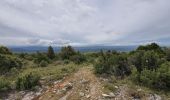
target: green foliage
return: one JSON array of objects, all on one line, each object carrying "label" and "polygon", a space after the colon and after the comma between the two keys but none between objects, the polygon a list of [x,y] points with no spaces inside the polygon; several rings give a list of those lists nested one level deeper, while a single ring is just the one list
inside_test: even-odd
[{"label": "green foliage", "polygon": [[71,61],[66,59],[62,61],[65,63],[63,64],[69,64],[70,62]]},{"label": "green foliage", "polygon": [[100,55],[101,55],[97,61],[94,67],[95,69],[95,73],[100,74],[106,73],[107,74],[111,74],[112,72],[112,67],[113,69],[112,62],[110,62],[110,55],[103,54],[105,53],[102,51],[101,50]]},{"label": "green foliage", "polygon": [[76,53],[76,51],[70,46],[66,46],[68,47],[62,47],[61,50],[60,55],[63,60],[65,59],[69,59],[68,60],[72,57],[70,56],[74,56]]},{"label": "green foliage", "polygon": [[37,74],[30,73],[19,77],[18,78],[16,82],[16,88],[19,90],[27,90],[31,89],[36,86],[39,85],[40,76]]},{"label": "green foliage", "polygon": [[170,63],[165,63],[161,65],[157,70],[153,70],[145,69],[142,71],[140,72],[142,73],[137,72],[137,70],[133,70],[132,72],[131,79],[135,82],[142,85],[153,88],[158,89],[170,90],[170,66],[169,68],[170,64]]},{"label": "green foliage", "polygon": [[51,45],[50,47],[49,45],[47,55],[50,59],[54,59],[55,58],[55,54],[53,49]]},{"label": "green foliage", "polygon": [[148,69],[153,70],[157,68],[158,66],[158,64],[159,56],[157,55],[158,54],[153,51],[146,51],[143,56],[142,59],[142,66],[147,68]]},{"label": "green foliage", "polygon": [[170,61],[170,48],[166,49],[165,48],[165,52],[166,56],[165,57],[167,61]]},{"label": "green foliage", "polygon": [[84,62],[85,60],[86,62],[86,60],[85,56],[79,53],[77,53],[77,54],[70,57],[70,60],[77,64],[80,64]]},{"label": "green foliage", "polygon": [[36,64],[40,64],[42,60],[43,61],[49,62],[49,60],[45,53],[43,53],[37,52],[35,56],[34,57],[34,61]]},{"label": "green foliage", "polygon": [[12,53],[7,47],[1,46],[0,47],[0,54],[7,54],[11,55]]},{"label": "green foliage", "polygon": [[109,74],[114,74],[115,76],[119,76],[124,77],[125,75],[129,75],[131,73],[130,68],[128,64],[126,55],[122,54],[123,55],[112,54],[111,52],[107,52],[105,53],[101,51],[100,57],[95,65],[95,72],[98,74],[104,74],[102,73]]},{"label": "green foliage", "polygon": [[154,87],[156,80],[157,82],[158,76],[156,72],[151,70],[146,69],[142,71],[140,75],[140,82],[146,86],[149,87]]},{"label": "green foliage", "polygon": [[160,52],[161,54],[162,50],[161,48],[158,44],[154,43],[151,43],[151,44],[144,46],[140,46],[136,49],[139,50],[145,50],[146,51],[153,50],[157,52]]},{"label": "green foliage", "polygon": [[129,60],[131,64],[133,64],[136,68],[138,72],[141,72],[143,70],[142,61],[144,53],[144,51],[140,51],[133,53],[133,54],[130,58]]},{"label": "green foliage", "polygon": [[131,64],[133,64],[136,68],[138,72],[140,72],[144,69],[146,68],[147,69],[153,70],[157,69],[160,64],[164,62],[164,60],[161,60],[159,56],[156,52],[152,51],[139,51],[135,52],[132,56],[131,54],[130,60],[129,58]]},{"label": "green foliage", "polygon": [[47,61],[42,60],[39,65],[41,67],[47,67],[48,63]]},{"label": "green foliage", "polygon": [[8,72],[10,69],[15,67],[16,68],[21,68],[22,67],[22,63],[21,60],[14,56],[10,55],[1,55],[0,53],[0,73],[3,73],[1,74]]},{"label": "green foliage", "polygon": [[157,72],[159,76],[158,75],[159,81],[158,79],[158,84],[156,84],[156,87],[163,89],[165,89],[170,90],[170,62],[168,62],[161,65],[161,66],[157,71]]},{"label": "green foliage", "polygon": [[84,63],[82,62],[86,61],[86,57],[82,54],[80,52],[76,52],[71,46],[66,46],[68,47],[62,47],[61,50],[60,54],[59,54],[62,60],[66,61],[69,60],[75,62],[73,63],[79,64]]},{"label": "green foliage", "polygon": [[117,56],[112,60],[114,60],[114,64],[115,68],[114,66],[114,72],[115,76],[119,76],[124,77],[126,75],[130,75],[131,74],[131,70],[129,66],[128,61],[126,56],[122,54],[123,55],[119,55]]},{"label": "green foliage", "polygon": [[0,91],[2,91],[6,90],[10,88],[10,82],[9,81],[4,78],[6,77],[0,77]]}]

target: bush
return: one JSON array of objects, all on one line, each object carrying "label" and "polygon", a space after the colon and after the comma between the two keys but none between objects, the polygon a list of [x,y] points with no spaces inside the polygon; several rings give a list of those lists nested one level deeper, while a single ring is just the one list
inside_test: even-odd
[{"label": "bush", "polygon": [[31,89],[36,86],[39,85],[40,76],[36,74],[35,74],[30,73],[19,77],[18,78],[16,82],[16,88],[19,90],[27,90]]},{"label": "bush", "polygon": [[126,55],[122,54],[123,55],[118,55],[114,57],[114,74],[115,76],[119,76],[124,77],[126,75],[130,75],[131,73],[131,69],[130,69]]},{"label": "bush", "polygon": [[6,90],[10,88],[10,82],[3,77],[0,77],[0,91],[2,91]]},{"label": "bush", "polygon": [[47,67],[48,63],[49,62],[47,62],[43,60],[42,60],[39,65],[41,67]]},{"label": "bush", "polygon": [[142,71],[140,75],[140,80],[141,84],[143,84],[148,87],[154,87],[154,86],[156,83],[158,79],[158,75],[156,71],[153,71],[151,70],[146,69]]},{"label": "bush", "polygon": [[39,64],[42,62],[40,61],[44,61],[49,62],[49,60],[46,54],[38,52],[34,55],[34,63]]},{"label": "bush", "polygon": [[160,78],[156,81],[158,81],[156,85],[156,87],[163,89],[165,89],[170,90],[170,62],[167,62],[161,65],[161,67],[157,70],[158,78]]},{"label": "bush", "polygon": [[115,76],[119,76],[124,77],[122,76],[129,75],[131,72],[130,67],[129,67],[126,55],[123,54],[119,55],[115,54],[117,55],[114,54],[114,55],[111,53],[107,53],[109,52],[105,53],[101,52],[101,56],[100,57],[97,61],[95,65],[95,72],[98,74],[104,74],[102,73],[109,74],[114,74]]},{"label": "bush", "polygon": [[144,69],[155,70],[159,67],[158,66],[165,62],[165,61],[164,59],[160,59],[159,55],[155,52],[153,51],[138,51],[136,52],[132,55],[131,56],[129,59],[130,63],[135,66],[138,72],[140,72],[144,70]]},{"label": "bush", "polygon": [[20,59],[16,58],[15,56],[9,55],[1,55],[0,53],[0,71],[2,74],[8,72],[10,69],[15,67],[16,68],[21,68],[22,67],[22,63]]},{"label": "bush", "polygon": [[1,46],[0,47],[0,54],[10,54],[11,56],[12,53],[7,47]]},{"label": "bush", "polygon": [[86,62],[86,60],[85,56],[79,53],[75,55],[70,57],[71,61],[72,61],[76,64],[80,64],[84,62],[85,60]]},{"label": "bush", "polygon": [[149,87],[156,89],[159,89],[170,90],[170,69],[169,65],[170,67],[170,61],[169,63],[165,63],[160,66],[157,70],[153,70],[145,69],[142,71],[140,72],[142,73],[137,72],[137,70],[133,70],[132,72],[131,79],[136,83]]},{"label": "bush", "polygon": [[159,65],[158,66],[159,56],[157,55],[158,54],[153,51],[146,51],[143,56],[142,59],[142,66],[147,68],[148,69],[152,70],[156,69]]},{"label": "bush", "polygon": [[142,62],[142,58],[144,54],[144,51],[139,51],[134,53],[133,52],[133,56],[132,54],[130,58],[129,57],[129,62],[136,67],[137,71],[140,72],[143,70]]}]

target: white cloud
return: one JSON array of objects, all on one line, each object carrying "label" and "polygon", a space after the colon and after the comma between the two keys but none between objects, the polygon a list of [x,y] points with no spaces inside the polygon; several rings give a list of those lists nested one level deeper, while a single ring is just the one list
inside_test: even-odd
[{"label": "white cloud", "polygon": [[[0,2],[0,43],[6,45],[42,45],[55,44],[59,45],[68,43],[73,45],[110,44],[114,45],[119,44],[119,45],[140,43],[138,42],[142,41],[144,43],[150,41],[158,40],[164,38],[170,37],[170,19],[169,21],[170,13],[169,15],[170,7],[170,1],[166,0],[130,0],[126,1],[122,0],[4,0]],[[11,38],[11,42],[4,42],[6,38]]]}]

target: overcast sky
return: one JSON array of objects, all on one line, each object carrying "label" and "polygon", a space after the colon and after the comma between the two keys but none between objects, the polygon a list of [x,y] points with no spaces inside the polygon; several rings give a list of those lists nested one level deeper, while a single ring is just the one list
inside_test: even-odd
[{"label": "overcast sky", "polygon": [[165,45],[170,45],[170,0],[0,0],[0,45],[15,46],[40,45],[44,46],[52,44],[59,45],[68,44],[76,46],[91,45],[129,45],[144,44],[152,42],[156,42]]}]

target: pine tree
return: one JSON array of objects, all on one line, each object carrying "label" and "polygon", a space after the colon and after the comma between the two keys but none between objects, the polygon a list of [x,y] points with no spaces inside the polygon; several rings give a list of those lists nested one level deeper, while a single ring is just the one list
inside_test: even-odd
[{"label": "pine tree", "polygon": [[48,48],[48,52],[47,55],[50,59],[54,59],[55,55],[54,51],[52,47],[53,46],[49,46]]}]

